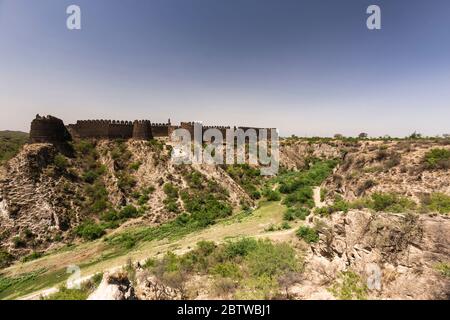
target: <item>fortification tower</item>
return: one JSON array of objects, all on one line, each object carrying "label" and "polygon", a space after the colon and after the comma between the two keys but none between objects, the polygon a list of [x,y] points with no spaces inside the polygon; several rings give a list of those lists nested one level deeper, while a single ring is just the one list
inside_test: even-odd
[{"label": "fortification tower", "polygon": [[153,138],[151,124],[152,123],[148,120],[135,120],[133,124],[133,131],[132,138],[136,140],[149,140]]},{"label": "fortification tower", "polygon": [[45,116],[43,117],[38,114],[35,119],[31,122],[30,135],[30,143],[63,143],[72,139],[64,124],[62,120],[52,116]]}]

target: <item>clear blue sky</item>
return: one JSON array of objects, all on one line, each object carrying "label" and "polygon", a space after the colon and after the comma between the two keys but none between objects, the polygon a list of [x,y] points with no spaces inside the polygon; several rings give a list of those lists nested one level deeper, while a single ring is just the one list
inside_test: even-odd
[{"label": "clear blue sky", "polygon": [[[77,119],[97,118],[130,120],[147,118],[157,122],[166,121],[200,120],[207,124],[230,124],[278,127],[283,135],[331,135],[338,132],[351,136],[363,131],[375,136],[387,134],[403,136],[416,130],[425,134],[432,135],[450,132],[450,1],[446,0],[338,0],[70,0],[0,0],[0,129],[28,130],[30,121],[36,113],[56,115],[69,124]],[[77,3],[82,9],[82,31],[66,30],[66,6]],[[371,4],[378,4],[382,10],[382,31],[369,31],[366,27],[366,8]]]}]

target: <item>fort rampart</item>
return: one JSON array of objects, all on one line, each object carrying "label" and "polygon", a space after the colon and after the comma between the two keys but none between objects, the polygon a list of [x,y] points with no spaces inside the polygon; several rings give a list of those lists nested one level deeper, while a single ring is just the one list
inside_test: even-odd
[{"label": "fort rampart", "polygon": [[[169,137],[174,129],[182,128],[188,130],[193,138],[194,136],[194,122],[181,122],[179,126],[172,125],[170,120],[166,123],[153,123],[149,120],[122,121],[114,120],[79,120],[74,124],[64,125],[63,121],[52,116],[41,117],[38,114],[31,124],[30,137],[31,143],[43,143],[47,142],[51,143],[62,142],[74,139],[126,139],[147,140],[159,137]],[[208,129],[218,129],[222,134],[225,140],[226,136],[226,130],[232,128],[227,126],[202,126],[202,134]],[[257,128],[238,127],[241,129],[255,129],[257,133],[261,129]],[[267,137],[270,138],[270,130]]]}]

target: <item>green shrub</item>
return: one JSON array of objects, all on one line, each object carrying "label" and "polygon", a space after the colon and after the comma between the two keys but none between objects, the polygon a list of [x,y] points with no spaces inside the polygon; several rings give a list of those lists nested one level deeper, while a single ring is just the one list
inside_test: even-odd
[{"label": "green shrub", "polygon": [[91,211],[95,212],[93,213],[98,213],[103,211],[107,209],[109,205],[108,201],[105,199],[98,199],[100,200],[96,200],[91,206]]},{"label": "green shrub", "polygon": [[442,214],[446,214],[450,213],[450,196],[447,195],[442,193],[431,193],[433,194],[422,197],[422,207],[423,211],[425,211],[438,212]]},{"label": "green shrub", "polygon": [[293,193],[302,188],[307,187],[318,186],[331,174],[333,169],[336,165],[338,161],[332,160],[328,160],[324,161],[316,161],[310,168],[305,171],[295,172],[290,172],[286,174],[282,174],[278,179],[280,186],[279,191],[285,194],[289,194]]},{"label": "green shrub", "polygon": [[15,248],[19,248],[27,246],[26,245],[26,239],[25,241],[22,237],[18,236],[14,236],[16,237],[13,237],[12,241]]},{"label": "green shrub", "polygon": [[286,221],[284,221],[281,225],[281,229],[286,230],[290,229],[292,228],[290,224]]},{"label": "green shrub", "polygon": [[132,176],[123,172],[122,171],[119,175],[118,173],[118,184],[117,182],[118,187],[122,192],[126,193],[130,193],[132,188],[134,188],[135,187],[137,182],[136,181]]},{"label": "green shrub", "polygon": [[230,262],[225,262],[223,263],[219,263],[212,268],[210,272],[211,274],[218,275],[222,277],[226,277],[236,279],[242,278],[242,274],[239,267],[236,263]]},{"label": "green shrub", "polygon": [[299,238],[303,239],[305,242],[309,244],[318,242],[319,240],[319,235],[318,231],[314,228],[311,228],[306,226],[302,226],[297,230],[296,234]]},{"label": "green shrub", "polygon": [[105,234],[105,227],[102,225],[98,224],[91,220],[89,220],[84,222],[75,228],[75,233],[80,237],[81,237],[86,240],[93,240],[97,239],[101,237]]},{"label": "green shrub", "polygon": [[296,190],[296,191],[287,195],[283,202],[283,203],[289,207],[292,206],[297,205],[306,206],[310,208],[314,207],[313,193],[313,189],[311,187],[307,186]]},{"label": "green shrub", "polygon": [[283,219],[287,221],[292,221],[297,219],[304,220],[305,220],[308,215],[310,214],[310,210],[306,208],[302,207],[299,208],[293,207],[289,208],[288,208],[284,214]]},{"label": "green shrub", "polygon": [[328,216],[336,212],[342,212],[347,213],[351,205],[340,196],[335,197],[335,202],[331,205],[318,208],[316,208],[314,212],[322,216]]},{"label": "green shrub", "polygon": [[440,272],[441,275],[447,278],[450,278],[450,264],[448,263],[438,263],[440,264],[436,265],[436,269]]},{"label": "green shrub", "polygon": [[350,271],[343,271],[335,282],[330,289],[334,296],[342,300],[354,300],[352,299],[362,300],[366,299],[367,293],[367,286],[363,282],[360,276],[354,272]]},{"label": "green shrub", "polygon": [[55,166],[58,170],[62,171],[66,170],[69,164],[69,163],[66,157],[60,154],[57,154],[54,159],[53,162]]},{"label": "green shrub", "polygon": [[167,197],[172,198],[178,198],[178,188],[176,187],[171,183],[167,183],[163,186],[163,190],[167,196]]},{"label": "green shrub", "polygon": [[99,176],[98,173],[92,170],[90,170],[88,171],[83,173],[82,178],[86,183],[90,183],[91,184],[95,182]]},{"label": "green shrub", "polygon": [[390,212],[399,213],[414,209],[416,207],[416,203],[411,200],[393,193],[375,193],[371,196],[372,200],[371,208],[378,212],[382,211],[386,212]]},{"label": "green shrub", "polygon": [[287,243],[279,243],[275,244],[267,240],[261,240],[257,242],[256,247],[247,254],[246,261],[251,274],[256,277],[265,276],[272,277],[290,271],[298,271],[298,265],[294,250]]},{"label": "green shrub", "polygon": [[138,211],[135,207],[131,205],[127,205],[120,210],[119,216],[124,219],[133,218],[137,217],[139,215]]},{"label": "green shrub", "polygon": [[242,239],[234,242],[230,242],[226,244],[224,250],[225,256],[229,259],[239,256],[243,257],[247,255],[251,251],[255,250],[258,245],[257,241],[251,238],[244,238]]},{"label": "green shrub", "polygon": [[140,162],[133,162],[135,163],[131,163],[129,166],[130,169],[134,171],[137,171],[140,167],[143,164]]},{"label": "green shrub", "polygon": [[145,194],[143,195],[141,195],[138,200],[138,204],[142,206],[142,205],[146,204],[149,200],[149,196]]},{"label": "green shrub", "polygon": [[8,267],[14,260],[14,258],[10,253],[5,250],[0,249],[0,269]]},{"label": "green shrub", "polygon": [[424,156],[423,161],[425,168],[430,169],[449,169],[450,167],[450,150],[437,148],[435,148],[427,152]]},{"label": "green shrub", "polygon": [[268,201],[280,201],[281,199],[281,195],[279,191],[273,190],[266,190],[264,193],[264,195]]},{"label": "green shrub", "polygon": [[44,255],[43,254],[42,252],[37,252],[35,251],[30,254],[22,258],[21,261],[24,262],[32,261],[40,258]]}]

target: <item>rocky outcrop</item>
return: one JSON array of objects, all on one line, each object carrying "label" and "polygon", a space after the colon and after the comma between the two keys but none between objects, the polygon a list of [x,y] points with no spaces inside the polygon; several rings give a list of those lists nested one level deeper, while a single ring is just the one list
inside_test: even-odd
[{"label": "rocky outcrop", "polygon": [[71,200],[60,192],[63,181],[60,177],[52,176],[46,173],[47,168],[54,160],[57,150],[52,144],[33,144],[26,145],[18,155],[7,163],[4,173],[0,181],[0,224],[2,228],[0,232],[0,238],[5,245],[10,240],[16,243],[9,243],[13,251],[19,252],[27,245],[23,242],[30,242],[34,248],[49,246],[46,241],[59,232],[67,230],[71,226],[73,217],[69,209]]},{"label": "rocky outcrop", "polygon": [[396,299],[448,299],[450,295],[450,279],[440,274],[436,268],[441,263],[448,263],[450,255],[450,218],[443,216],[384,214],[376,214],[366,211],[352,211],[347,214],[335,214],[329,219],[316,218],[315,222],[320,231],[320,241],[312,246],[307,266],[308,281],[314,283],[317,287],[321,287],[334,281],[340,272],[351,270],[362,276],[364,282],[369,284],[369,298]]},{"label": "rocky outcrop", "polygon": [[138,269],[136,275],[136,295],[139,300],[178,300],[182,299],[182,295],[180,291],[176,289],[166,285],[160,281],[154,276],[151,275],[146,271],[142,269]]},{"label": "rocky outcrop", "polygon": [[136,300],[133,286],[128,278],[126,273],[119,272],[113,274],[105,273],[101,282],[97,289],[89,296],[87,300]]}]

